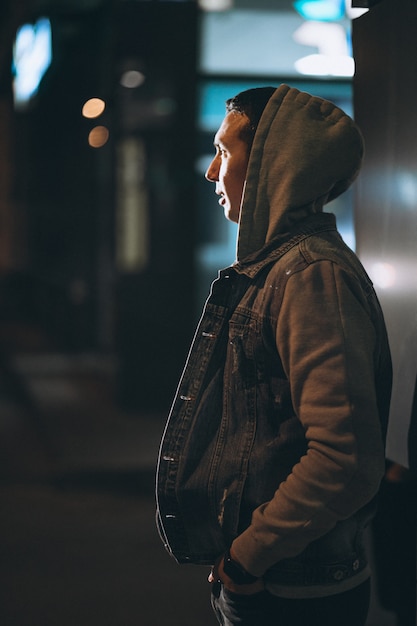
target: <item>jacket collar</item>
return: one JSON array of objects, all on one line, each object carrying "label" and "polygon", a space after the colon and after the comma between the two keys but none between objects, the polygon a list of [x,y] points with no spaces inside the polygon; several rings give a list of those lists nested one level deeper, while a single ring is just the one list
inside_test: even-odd
[{"label": "jacket collar", "polygon": [[239,274],[243,274],[250,278],[255,278],[258,273],[266,266],[276,261],[292,248],[306,238],[314,234],[331,230],[336,230],[336,219],[334,215],[330,213],[319,213],[310,216],[304,220],[294,229],[290,232],[275,238],[268,244],[255,253],[250,255],[243,260],[235,262],[232,267]]}]

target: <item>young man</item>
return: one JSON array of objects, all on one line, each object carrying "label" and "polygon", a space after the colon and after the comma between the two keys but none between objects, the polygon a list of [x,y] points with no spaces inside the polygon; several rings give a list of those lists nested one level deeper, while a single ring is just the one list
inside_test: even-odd
[{"label": "young man", "polygon": [[236,263],[220,273],[213,286],[193,342],[161,444],[157,480],[158,524],[165,546],[179,563],[211,564],[212,603],[220,624],[255,626],[364,626],[369,602],[369,570],[364,547],[364,530],[374,511],[375,496],[384,472],[384,444],[391,386],[391,362],[383,317],[370,281],[360,263],[337,232],[334,215],[323,212],[323,205],[347,189],[359,172],[363,151],[362,136],[352,120],[331,103],[282,84],[278,89],[264,88],[244,92],[227,102],[227,114],[215,138],[215,155],[205,175],[213,183],[226,217],[239,223]]}]

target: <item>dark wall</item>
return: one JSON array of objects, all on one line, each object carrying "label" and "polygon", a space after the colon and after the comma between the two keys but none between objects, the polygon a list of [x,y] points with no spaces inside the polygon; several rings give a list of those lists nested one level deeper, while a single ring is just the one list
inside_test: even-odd
[{"label": "dark wall", "polygon": [[[116,157],[115,170],[118,171],[118,148],[133,140],[143,155],[142,163],[144,215],[148,241],[141,268],[130,270],[124,266],[120,248],[124,242],[116,242],[116,257],[119,261],[116,270],[116,344],[121,363],[119,386],[121,401],[128,407],[149,408],[167,405],[175,389],[194,329],[194,261],[196,208],[194,192],[197,18],[195,3],[150,3],[120,2],[116,15],[120,26],[116,43],[116,75],[127,68],[133,59],[146,76],[143,86],[136,90],[118,89],[115,93],[115,113],[117,121]],[[118,201],[121,183],[119,178],[116,182],[116,211],[121,211]]]},{"label": "dark wall", "polygon": [[76,350],[91,349],[96,343],[94,331],[97,313],[96,291],[97,263],[97,228],[101,211],[97,181],[97,153],[89,147],[87,140],[87,127],[81,113],[82,104],[91,94],[99,92],[99,82],[101,15],[94,12],[86,15],[55,14],[51,17],[53,40],[53,62],[36,95],[27,107],[15,112],[15,148],[16,160],[14,190],[15,201],[21,207],[24,218],[25,265],[20,276],[15,276],[15,281],[23,292],[25,285],[30,286],[30,295],[27,299],[27,317],[40,327],[49,344],[59,350]]},{"label": "dark wall", "polygon": [[355,116],[364,134],[366,145],[365,163],[358,185],[359,192],[355,219],[357,249],[376,285],[385,314],[390,337],[394,369],[394,387],[387,450],[390,459],[406,466],[416,457],[415,449],[409,454],[409,430],[417,372],[417,106],[417,56],[416,52],[417,30],[417,3],[413,0],[383,0],[353,23],[353,42],[356,71],[354,82],[354,100]]},{"label": "dark wall", "polygon": [[[167,407],[179,377],[194,326],[193,261],[194,244],[194,188],[197,13],[196,2],[108,2],[88,11],[55,9],[51,14],[54,56],[52,65],[28,109],[16,113],[16,171],[14,195],[25,216],[25,266],[16,277],[8,277],[8,288],[26,294],[26,319],[41,328],[47,348],[65,352],[106,351],[116,354],[119,363],[118,394],[120,402],[130,408]],[[97,120],[87,120],[81,116],[82,105],[90,97],[101,97],[107,104],[104,114]],[[97,123],[109,128],[109,141],[96,150],[88,144],[88,133]],[[121,86],[120,79],[125,70],[141,70],[146,78],[142,85],[131,89]],[[128,238],[139,246],[140,263],[126,263]],[[120,159],[125,145],[136,145],[141,157],[138,162],[129,160]],[[119,170],[130,167],[130,182]],[[131,202],[128,195],[133,188],[140,192]]]}]

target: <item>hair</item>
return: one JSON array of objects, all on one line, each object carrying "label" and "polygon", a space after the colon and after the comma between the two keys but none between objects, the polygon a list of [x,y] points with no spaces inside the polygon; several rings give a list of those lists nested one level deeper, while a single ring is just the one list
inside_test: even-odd
[{"label": "hair", "polygon": [[227,100],[226,103],[226,112],[229,113],[233,111],[241,114],[245,114],[249,119],[249,124],[243,130],[241,136],[248,145],[249,150],[252,145],[255,133],[264,110],[270,98],[277,89],[274,87],[260,87],[246,90]]}]

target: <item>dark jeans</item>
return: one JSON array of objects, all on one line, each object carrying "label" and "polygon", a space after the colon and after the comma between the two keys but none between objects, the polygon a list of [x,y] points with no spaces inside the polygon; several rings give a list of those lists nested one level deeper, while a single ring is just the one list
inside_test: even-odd
[{"label": "dark jeans", "polygon": [[235,594],[228,591],[219,583],[214,583],[212,589],[212,605],[219,623],[224,626],[365,626],[370,600],[370,581],[368,580],[352,590],[339,594],[323,598],[294,600],[274,596],[265,591],[249,596]]}]

